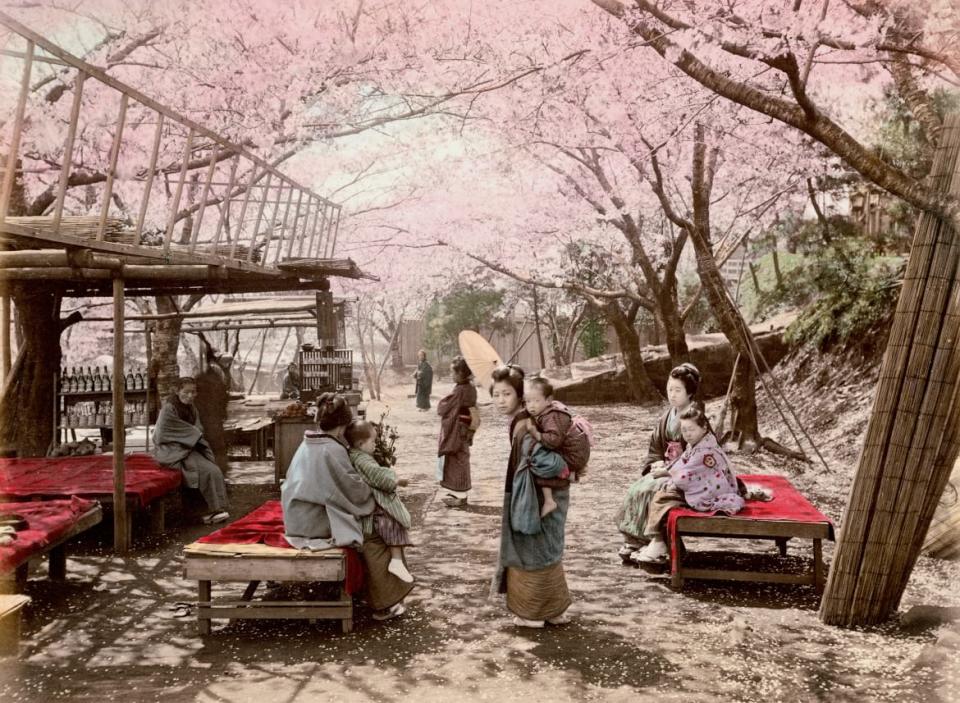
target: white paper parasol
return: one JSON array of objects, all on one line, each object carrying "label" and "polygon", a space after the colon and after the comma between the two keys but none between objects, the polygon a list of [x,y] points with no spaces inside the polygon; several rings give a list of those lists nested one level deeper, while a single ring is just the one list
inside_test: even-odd
[{"label": "white paper parasol", "polygon": [[470,330],[466,330],[459,333],[458,338],[458,343],[461,354],[469,366],[474,375],[476,384],[487,389],[492,383],[492,371],[503,363],[495,349],[477,332]]}]

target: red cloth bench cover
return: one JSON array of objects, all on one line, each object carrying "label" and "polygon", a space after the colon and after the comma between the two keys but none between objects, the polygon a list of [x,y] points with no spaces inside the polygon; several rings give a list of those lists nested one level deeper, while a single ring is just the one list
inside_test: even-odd
[{"label": "red cloth bench cover", "polygon": [[89,511],[97,504],[93,501],[74,497],[70,499],[28,502],[0,503],[0,513],[13,513],[21,516],[27,521],[27,528],[18,531],[12,544],[0,547],[0,572],[8,572],[31,555],[42,550],[68,532],[78,521],[80,517]]},{"label": "red cloth bench cover", "polygon": [[[15,498],[35,496],[77,496],[95,498],[113,495],[113,458],[109,453],[79,457],[61,457],[0,459],[0,496]],[[136,496],[142,508],[157,498],[178,488],[182,480],[181,471],[161,466],[150,454],[129,454],[125,458],[125,494]]]},{"label": "red cloth bench cover", "polygon": [[[811,523],[827,523],[830,527],[830,540],[834,539],[832,522],[816,508],[784,477],[775,475],[738,475],[740,479],[749,486],[760,486],[772,492],[773,500],[769,501],[749,500],[741,511],[730,517],[738,519],[789,521]],[[724,519],[727,515],[714,512],[701,512],[686,508],[673,508],[667,515],[667,530],[671,547],[671,555],[672,569],[675,570],[678,559],[677,525],[679,518],[692,517],[702,518],[716,515]]]},{"label": "red cloth bench cover", "polygon": [[[261,543],[277,548],[295,549],[285,540],[282,507],[280,501],[273,500],[265,503],[247,515],[212,533],[198,539],[197,542],[211,544],[257,544]],[[346,568],[345,589],[349,595],[362,589],[364,582],[362,562],[354,548],[339,548],[346,556]]]}]

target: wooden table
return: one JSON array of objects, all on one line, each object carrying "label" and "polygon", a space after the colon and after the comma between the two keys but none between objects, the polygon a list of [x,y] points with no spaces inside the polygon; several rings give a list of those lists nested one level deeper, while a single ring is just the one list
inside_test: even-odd
[{"label": "wooden table", "polygon": [[678,589],[682,588],[685,578],[746,581],[814,585],[819,593],[823,591],[825,575],[822,556],[822,539],[832,539],[832,529],[830,523],[816,523],[770,520],[756,520],[734,516],[715,515],[702,517],[680,517],[677,521],[677,538],[682,541],[683,537],[709,537],[775,540],[783,557],[787,554],[787,541],[793,538],[810,539],[813,544],[813,562],[811,570],[805,573],[776,573],[761,571],[692,568],[684,566],[682,545],[677,550],[671,564],[672,586]]},{"label": "wooden table", "polygon": [[14,564],[14,577],[11,585],[11,579],[0,580],[0,590],[16,592],[22,590],[26,583],[29,573],[29,563],[31,558],[48,555],[49,565],[49,579],[56,581],[64,581],[66,577],[66,542],[102,521],[102,509],[100,505],[96,505],[80,516],[76,523],[64,534],[41,549],[23,555],[19,562]]},{"label": "wooden table", "polygon": [[[211,619],[340,619],[343,633],[350,633],[353,628],[353,598],[345,591],[346,557],[340,549],[317,552],[279,548],[261,544],[210,544],[192,543],[185,548],[185,578],[198,581],[197,615],[199,632],[203,635],[211,633]],[[328,601],[270,601],[252,600],[260,583],[265,581],[296,582],[339,582],[339,599]],[[211,584],[215,581],[247,582],[247,587],[240,600],[213,600]]]}]

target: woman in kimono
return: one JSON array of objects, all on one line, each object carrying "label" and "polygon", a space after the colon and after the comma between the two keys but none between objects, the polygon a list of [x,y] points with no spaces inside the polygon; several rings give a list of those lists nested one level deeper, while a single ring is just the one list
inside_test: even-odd
[{"label": "woman in kimono", "polygon": [[414,376],[416,384],[416,405],[419,411],[426,411],[430,409],[430,395],[432,391],[433,374],[433,370],[426,357],[426,351],[422,349],[418,351],[418,365]]},{"label": "woman in kimono", "polygon": [[[569,502],[569,480],[557,479],[566,467],[561,455],[547,449],[533,438],[528,430],[531,421],[523,406],[524,372],[519,367],[509,366],[496,369],[493,373],[492,397],[497,410],[510,418],[511,451],[505,481],[499,559],[493,585],[497,593],[505,593],[507,607],[515,615],[514,624],[523,627],[543,628],[546,623],[557,625],[570,621],[566,611],[571,603],[562,563],[565,540],[565,525]],[[540,511],[543,498],[534,481],[535,476],[539,483],[550,483],[557,508],[541,518]]]},{"label": "woman in kimono", "polygon": [[390,549],[376,533],[373,516],[376,505],[371,489],[351,463],[343,432],[353,419],[350,408],[342,396],[326,392],[317,399],[319,432],[307,431],[304,439],[291,461],[281,492],[286,541],[296,548],[321,550],[336,547],[351,547],[359,550],[364,566],[367,601],[374,610],[374,620],[386,620],[402,615],[405,610],[403,601],[414,585],[402,580],[388,570],[391,557]]},{"label": "woman in kimono", "polygon": [[199,490],[207,504],[208,512],[202,520],[208,524],[223,522],[229,518],[227,493],[223,473],[215,461],[213,450],[204,437],[204,430],[194,403],[197,393],[197,383],[192,377],[184,377],[177,380],[175,393],[168,398],[161,408],[154,431],[154,456],[159,464],[181,470],[186,486]]},{"label": "woman in kimono", "polygon": [[470,446],[472,442],[472,432],[478,422],[476,388],[472,385],[473,374],[463,358],[457,355],[451,363],[451,370],[455,383],[453,391],[438,402],[437,411],[441,418],[441,426],[438,444],[438,477],[441,487],[448,493],[442,502],[449,507],[460,507],[467,503],[468,492],[471,488],[470,461]]},{"label": "woman in kimono", "polygon": [[699,404],[695,397],[699,389],[701,376],[694,364],[684,363],[671,370],[666,387],[669,408],[660,418],[652,432],[646,456],[641,465],[641,478],[630,486],[616,517],[618,528],[625,540],[617,553],[625,563],[638,562],[640,552],[649,540],[644,533],[648,510],[652,498],[664,480],[659,470],[679,456],[686,447],[680,428],[680,414],[693,404]]}]

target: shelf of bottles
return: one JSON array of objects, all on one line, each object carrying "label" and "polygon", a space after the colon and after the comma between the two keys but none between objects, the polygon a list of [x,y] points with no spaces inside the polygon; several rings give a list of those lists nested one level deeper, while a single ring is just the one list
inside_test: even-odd
[{"label": "shelf of bottles", "polygon": [[[77,367],[63,368],[59,379],[60,413],[60,428],[80,428],[109,427],[113,421],[113,391],[116,381],[107,367]],[[147,401],[147,375],[142,369],[129,369],[119,382],[123,383],[124,403],[124,424],[129,425],[146,425],[150,419]]]},{"label": "shelf of bottles", "polygon": [[299,351],[302,391],[311,396],[325,392],[340,392],[351,391],[354,387],[352,350],[336,349],[329,348],[317,350]]}]

